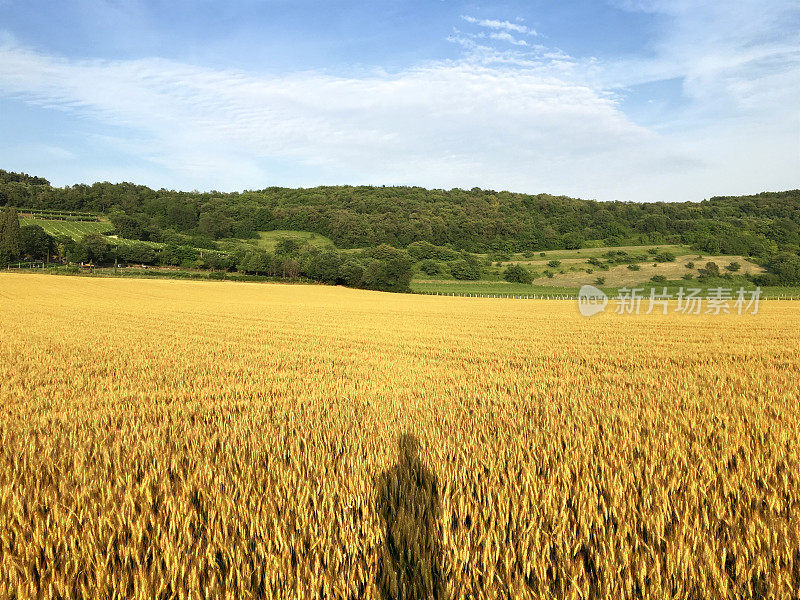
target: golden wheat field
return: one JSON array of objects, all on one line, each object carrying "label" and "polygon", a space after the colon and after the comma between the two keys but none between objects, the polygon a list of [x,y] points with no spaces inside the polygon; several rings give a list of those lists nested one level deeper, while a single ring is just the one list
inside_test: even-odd
[{"label": "golden wheat field", "polygon": [[454,298],[390,294],[320,286],[157,281],[0,274],[0,598],[694,598],[798,598],[800,575],[800,305],[765,300],[758,315],[661,315],[580,317],[574,302]]}]

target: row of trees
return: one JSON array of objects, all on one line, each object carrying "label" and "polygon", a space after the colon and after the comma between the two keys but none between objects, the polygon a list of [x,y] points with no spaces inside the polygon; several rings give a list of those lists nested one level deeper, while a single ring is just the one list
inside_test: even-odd
[{"label": "row of trees", "polygon": [[[414,261],[406,251],[383,245],[367,251],[349,253],[333,250],[323,250],[311,245],[301,245],[292,240],[282,240],[273,253],[257,248],[228,253],[186,246],[169,245],[159,246],[144,242],[110,243],[106,237],[98,233],[88,234],[78,241],[65,236],[52,237],[36,224],[18,228],[18,243],[12,259],[47,260],[103,266],[120,264],[136,265],[172,266],[213,270],[221,273],[235,271],[248,274],[289,279],[303,278],[326,283],[389,291],[408,291],[413,272]],[[7,238],[4,234],[0,240],[3,244]],[[9,222],[4,218],[2,224]]]}]

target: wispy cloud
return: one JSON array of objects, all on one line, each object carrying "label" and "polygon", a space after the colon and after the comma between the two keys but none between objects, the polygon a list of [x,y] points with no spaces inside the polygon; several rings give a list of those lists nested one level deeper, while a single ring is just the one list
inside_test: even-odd
[{"label": "wispy cloud", "polygon": [[539,35],[537,31],[519,23],[515,23],[508,21],[493,19],[480,19],[467,15],[462,15],[460,18],[469,23],[483,27],[498,30],[503,30],[520,34],[535,36]]},{"label": "wispy cloud", "polygon": [[75,112],[134,132],[132,145],[137,155],[175,170],[180,181],[192,180],[223,188],[264,185],[283,178],[265,166],[274,161],[294,161],[301,170],[318,168],[344,182],[419,183],[436,187],[480,185],[521,189],[563,189],[558,172],[571,155],[601,156],[617,149],[647,143],[653,135],[629,122],[610,99],[584,86],[512,67],[488,67],[466,61],[434,63],[392,74],[376,72],[353,78],[312,72],[275,77],[204,68],[158,59],[129,61],[67,60],[15,46],[0,47],[0,90],[36,104]]},{"label": "wispy cloud", "polygon": [[513,45],[522,46],[528,46],[527,42],[524,40],[518,39],[513,36],[507,32],[501,32],[497,33],[491,33],[489,37],[496,40],[503,41],[507,42]]}]

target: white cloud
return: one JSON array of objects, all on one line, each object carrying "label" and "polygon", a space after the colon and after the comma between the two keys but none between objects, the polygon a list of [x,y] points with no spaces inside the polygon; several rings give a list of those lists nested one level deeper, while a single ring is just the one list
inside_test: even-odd
[{"label": "white cloud", "polygon": [[629,122],[609,99],[584,86],[572,84],[539,72],[478,65],[466,61],[434,63],[394,74],[378,72],[358,77],[339,77],[313,72],[274,77],[207,69],[159,59],[127,61],[67,60],[8,45],[0,49],[0,90],[39,105],[79,112],[109,125],[125,127],[132,131],[131,152],[174,170],[178,181],[227,189],[287,182],[281,173],[263,167],[275,161],[295,163],[305,170],[329,173],[339,182],[414,183],[442,187],[482,185],[502,188],[563,190],[564,167],[573,155],[601,158],[619,148],[647,144],[653,135]]},{"label": "white cloud", "polygon": [[539,35],[537,31],[519,23],[514,23],[507,21],[503,21],[495,19],[480,19],[466,15],[462,15],[461,17],[464,21],[483,27],[498,30],[504,30],[510,32],[535,36]]},{"label": "white cloud", "polygon": [[506,32],[501,32],[499,33],[491,33],[489,38],[493,39],[507,42],[513,45],[522,46],[526,46],[528,45],[526,41],[515,38],[510,34]]}]

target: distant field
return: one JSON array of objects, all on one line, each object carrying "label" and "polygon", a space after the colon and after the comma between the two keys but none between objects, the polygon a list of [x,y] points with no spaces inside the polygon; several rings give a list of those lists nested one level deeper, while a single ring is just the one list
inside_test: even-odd
[{"label": "distant field", "polygon": [[[430,294],[530,296],[542,296],[549,297],[565,295],[574,296],[578,294],[580,286],[538,285],[513,284],[500,281],[469,281],[416,279],[411,281],[411,288],[413,292]],[[666,286],[669,293],[674,295],[680,287],[707,289],[721,286],[736,290],[742,287],[749,290],[756,288],[753,284],[740,278],[728,281],[719,279],[706,280],[672,281],[666,284],[658,284],[647,281],[640,281],[633,285],[642,289],[640,295],[649,296],[651,288],[656,289],[659,294]],[[762,298],[787,298],[800,299],[800,287],[766,287],[762,289]],[[617,296],[620,285],[601,285],[600,288],[610,297]]]},{"label": "distant field", "polygon": [[27,218],[23,218],[19,220],[21,226],[33,225],[37,225],[41,227],[50,235],[56,236],[65,235],[70,237],[75,240],[81,239],[84,235],[95,232],[104,233],[112,230],[113,226],[108,222],[93,222],[71,221],[54,220]]},{"label": "distant field", "polygon": [[424,280],[420,279],[411,281],[411,291],[424,293],[459,294],[537,295],[553,295],[568,294],[573,295],[577,293],[577,288],[549,286],[529,285],[499,281],[488,281],[484,280],[472,281],[438,280]]}]

